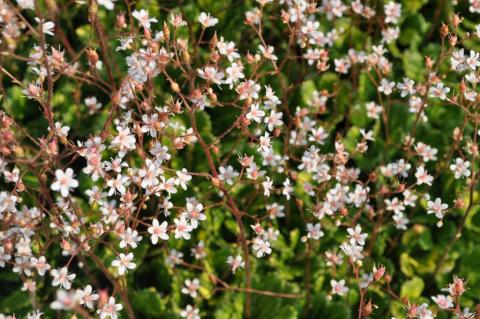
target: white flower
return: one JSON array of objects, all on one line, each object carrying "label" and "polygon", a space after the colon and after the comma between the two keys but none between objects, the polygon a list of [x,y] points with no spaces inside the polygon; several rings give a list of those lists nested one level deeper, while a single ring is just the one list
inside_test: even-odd
[{"label": "white flower", "polygon": [[0,214],[3,212],[11,212],[13,213],[17,211],[16,207],[15,207],[17,200],[17,196],[12,195],[4,191],[3,191],[1,192],[0,193]]},{"label": "white flower", "polygon": [[107,9],[109,10],[113,10],[114,8],[114,1],[117,1],[115,0],[97,0],[97,2],[98,4],[103,6]]},{"label": "white flower", "polygon": [[444,100],[447,98],[446,93],[447,95],[450,91],[450,88],[446,87],[444,87],[443,83],[440,82],[435,85],[435,86],[430,88],[430,97],[436,97],[442,99],[440,100]]},{"label": "white flower", "polygon": [[37,269],[38,273],[40,276],[44,276],[45,272],[49,270],[51,267],[46,261],[46,260],[45,256],[42,256],[37,259],[36,257],[32,257],[30,261],[30,264]]},{"label": "white flower", "polygon": [[120,195],[124,195],[126,191],[126,187],[124,186],[128,186],[129,182],[129,178],[120,174],[118,174],[115,179],[109,179],[107,182],[107,186],[111,188],[110,189],[108,193],[109,196],[112,196],[117,191]]},{"label": "white flower", "polygon": [[184,283],[184,287],[182,287],[181,292],[184,294],[186,294],[193,298],[196,298],[197,296],[197,291],[200,287],[199,282],[199,280],[195,278],[196,279],[190,280],[191,279],[186,279]]},{"label": "white flower", "polygon": [[384,5],[385,17],[385,23],[391,23],[395,24],[398,23],[398,20],[401,14],[401,4],[399,3],[395,3],[394,1],[390,1],[390,2]]},{"label": "white flower", "polygon": [[283,182],[284,189],[283,187],[282,194],[287,197],[286,198],[288,201],[291,197],[291,193],[293,192],[293,188],[292,186],[289,178],[285,178],[287,179]]},{"label": "white flower", "polygon": [[417,185],[426,184],[432,186],[433,176],[429,175],[427,171],[425,170],[424,166],[418,166],[415,175],[417,179]]},{"label": "white flower", "polygon": [[264,196],[270,196],[270,192],[273,188],[273,181],[267,176],[265,181],[261,183],[264,189]]},{"label": "white flower", "polygon": [[87,285],[83,290],[79,289],[77,289],[76,293],[77,299],[78,297],[79,304],[84,305],[89,309],[93,309],[94,308],[93,303],[97,300],[99,299],[99,295],[95,293],[93,293],[93,289],[91,285]]},{"label": "white flower", "polygon": [[271,254],[272,250],[270,247],[270,243],[269,242],[258,237],[254,238],[252,247],[255,252],[256,252],[256,256],[259,258],[265,256],[263,255],[267,255]]},{"label": "white flower", "polygon": [[35,5],[34,0],[16,0],[17,4],[23,9],[30,9],[34,10],[35,9]]},{"label": "white flower", "polygon": [[118,272],[120,276],[124,275],[127,271],[129,269],[134,269],[136,268],[136,264],[132,262],[134,256],[133,253],[128,253],[126,256],[124,253],[120,253],[118,258],[114,260],[113,261],[111,265],[118,268]]},{"label": "white flower", "polygon": [[347,231],[349,235],[351,245],[352,244],[357,244],[363,246],[365,245],[365,240],[368,236],[368,234],[366,233],[362,233],[362,229],[360,225],[355,225],[357,226],[353,229],[354,228],[348,228]]},{"label": "white flower", "polygon": [[65,171],[58,169],[55,172],[56,179],[54,183],[50,186],[53,191],[60,191],[60,192],[63,197],[67,197],[69,194],[71,188],[76,188],[79,184],[77,180],[73,178],[73,171],[71,168],[67,168],[66,171]]},{"label": "white flower", "polygon": [[349,288],[345,286],[345,280],[335,281],[337,280],[332,279],[330,282],[330,284],[332,288],[332,294],[336,294],[340,296],[342,296],[348,292]]},{"label": "white flower", "polygon": [[427,205],[428,211],[427,209],[427,214],[435,214],[436,217],[440,219],[443,219],[445,212],[444,212],[448,207],[448,205],[443,203],[442,203],[440,198],[436,198],[434,202],[432,201],[428,201]]},{"label": "white flower", "polygon": [[253,103],[250,107],[250,111],[246,114],[246,118],[249,120],[252,120],[258,123],[261,123],[264,116],[265,116],[265,112],[264,111],[260,109],[260,107],[258,103]]},{"label": "white flower", "polygon": [[379,119],[379,115],[382,111],[382,107],[378,105],[375,104],[375,102],[368,102],[367,104],[366,102],[367,115],[369,118],[374,119]]},{"label": "white flower", "polygon": [[401,90],[401,97],[404,97],[408,95],[412,95],[416,93],[416,91],[414,87],[414,81],[410,79],[407,77],[405,77],[403,83],[397,83],[397,88]]},{"label": "white flower", "polygon": [[54,36],[53,30],[55,27],[55,23],[50,21],[47,21],[43,22],[43,20],[38,19],[40,18],[35,17],[35,21],[38,23],[42,23],[42,32],[45,34],[49,35]]},{"label": "white flower", "polygon": [[181,171],[177,171],[176,174],[177,174],[177,178],[175,181],[175,185],[179,185],[184,190],[188,189],[187,188],[188,183],[192,178],[192,177],[184,167]]},{"label": "white flower", "polygon": [[277,127],[283,125],[282,116],[283,116],[282,112],[276,112],[273,110],[271,110],[270,115],[264,119],[264,123],[267,124],[267,127],[269,131],[273,131],[275,127]]},{"label": "white flower", "polygon": [[130,150],[135,149],[135,144],[136,140],[134,135],[130,133],[130,128],[126,127],[117,126],[118,135],[116,135],[113,139],[111,143],[112,146],[118,148],[120,152],[119,151],[119,156],[122,157],[126,154],[126,152]]},{"label": "white flower", "polygon": [[149,30],[152,22],[157,22],[159,21],[155,18],[150,18],[149,15],[148,11],[142,9],[139,11],[136,10],[132,12],[132,16],[139,21],[139,23],[145,28]]},{"label": "white flower", "polygon": [[152,222],[152,226],[148,227],[148,231],[151,235],[151,240],[152,244],[157,244],[159,238],[163,240],[168,240],[169,238],[167,231],[168,225],[167,221],[162,222],[162,224],[159,224],[159,222],[156,218]]},{"label": "white flower", "polygon": [[278,58],[274,53],[274,48],[275,47],[271,46],[266,47],[262,45],[259,45],[259,50],[260,52],[265,58],[274,62],[278,60]]},{"label": "white flower", "polygon": [[97,310],[97,312],[100,316],[100,319],[107,319],[105,318],[117,319],[118,317],[118,312],[122,310],[123,306],[120,304],[116,304],[115,299],[113,296],[111,296],[108,303],[104,305],[102,309]]},{"label": "white flower", "polygon": [[227,264],[229,264],[233,273],[235,273],[237,269],[246,267],[245,266],[245,262],[242,257],[241,255],[236,255],[235,257],[231,256],[228,256],[227,260]]},{"label": "white flower", "polygon": [[142,237],[138,235],[138,231],[136,230],[132,230],[130,227],[120,235],[121,239],[122,239],[119,245],[120,248],[124,248],[128,246],[132,248],[136,248],[139,241],[141,241]]},{"label": "white flower", "polygon": [[211,27],[216,25],[219,21],[218,19],[211,16],[210,13],[201,12],[198,18],[198,20],[202,25],[205,28]]},{"label": "white flower", "polygon": [[441,309],[448,309],[453,307],[454,305],[451,296],[439,295],[435,296],[433,296],[432,299]]},{"label": "white flower", "polygon": [[307,229],[308,233],[307,234],[307,238],[311,238],[315,240],[318,240],[319,238],[324,236],[324,234],[321,230],[321,225],[318,223],[317,222],[314,226],[312,223],[308,223],[307,225]]},{"label": "white flower", "polygon": [[234,169],[231,165],[226,166],[228,167],[222,166],[219,167],[219,171],[220,173],[218,175],[219,179],[225,182],[230,185],[233,185],[234,181],[235,178],[239,176],[239,173],[236,171]]},{"label": "white flower", "polygon": [[182,318],[191,319],[200,319],[199,313],[199,309],[196,308],[190,305],[187,305],[185,309],[181,310],[180,315]]},{"label": "white flower", "polygon": [[75,274],[68,274],[68,270],[67,267],[63,267],[60,269],[52,269],[50,273],[53,277],[52,285],[55,286],[60,286],[67,290],[71,288],[71,283],[76,276]]},{"label": "white flower", "polygon": [[72,292],[68,292],[62,289],[58,289],[56,295],[56,300],[50,304],[51,309],[56,310],[69,310],[75,308],[78,302],[76,294]]},{"label": "white flower", "polygon": [[390,95],[392,92],[395,85],[395,82],[391,81],[386,80],[388,79],[383,78],[380,83],[380,86],[378,86],[378,90],[379,92],[383,92],[386,95]]},{"label": "white flower", "polygon": [[180,219],[175,218],[174,220],[175,226],[176,224],[175,231],[175,238],[177,239],[182,238],[188,240],[190,239],[191,235],[190,233],[193,229],[193,227],[189,224],[184,216],[181,216]]},{"label": "white flower", "polygon": [[456,180],[462,177],[463,176],[468,177],[471,175],[471,171],[469,169],[470,165],[470,161],[465,161],[464,162],[462,158],[455,158],[455,163],[450,165],[450,169],[454,172]]}]

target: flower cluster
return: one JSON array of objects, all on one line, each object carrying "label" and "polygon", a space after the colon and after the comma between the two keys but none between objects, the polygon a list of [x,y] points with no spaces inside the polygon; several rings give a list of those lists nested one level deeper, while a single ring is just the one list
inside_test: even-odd
[{"label": "flower cluster", "polygon": [[[450,276],[455,263],[453,248],[467,227],[477,198],[479,118],[477,85],[480,81],[480,53],[467,48],[480,37],[480,26],[471,26],[471,33],[462,32],[462,18],[455,14],[432,31],[438,33],[438,44],[431,56],[417,56],[416,67],[397,70],[400,54],[396,43],[402,40],[407,13],[400,3],[389,1],[372,7],[361,1],[256,0],[254,7],[245,9],[243,20],[246,41],[229,38],[220,17],[204,11],[187,18],[177,11],[155,16],[145,7],[105,0],[74,4],[89,14],[91,40],[78,54],[58,25],[60,7],[47,10],[28,0],[12,2],[0,0],[2,47],[25,64],[26,74],[0,66],[1,73],[42,118],[41,134],[29,133],[30,127],[8,111],[0,113],[0,174],[5,183],[0,192],[0,266],[18,274],[34,306],[27,318],[49,317],[56,312],[103,318],[138,317],[142,313],[131,279],[136,273],[147,272],[149,262],[160,266],[172,287],[142,290],[147,294],[165,294],[176,314],[186,319],[197,319],[213,311],[207,300],[223,293],[244,294],[242,310],[245,318],[255,317],[253,299],[260,295],[304,300],[304,314],[313,309],[312,294],[321,293],[330,302],[345,302],[358,312],[358,318],[403,316],[424,319],[434,318],[442,311],[463,319],[478,318],[478,297],[468,295],[465,281],[456,277],[443,294],[428,296],[422,290],[427,283],[411,272],[418,264],[405,246],[421,235],[420,248],[433,245],[431,235],[449,224],[448,241],[419,273]],[[303,265],[281,280],[303,282],[287,293],[261,284],[263,275],[285,270],[299,262]],[[71,97],[76,110],[72,116],[63,111],[60,93],[66,82],[80,87]],[[28,57],[14,54],[19,37],[31,38]],[[443,125],[446,116],[452,116],[453,126],[441,127],[438,139],[430,138],[429,130]],[[115,28],[105,25],[101,17],[116,13]],[[480,12],[478,1],[470,1],[470,12]],[[399,307],[379,309],[383,299]],[[52,293],[43,298],[39,290],[51,286]],[[354,37],[364,37],[360,45],[348,45]],[[80,127],[89,121],[96,122],[89,128]],[[394,265],[388,258],[400,260]]]}]

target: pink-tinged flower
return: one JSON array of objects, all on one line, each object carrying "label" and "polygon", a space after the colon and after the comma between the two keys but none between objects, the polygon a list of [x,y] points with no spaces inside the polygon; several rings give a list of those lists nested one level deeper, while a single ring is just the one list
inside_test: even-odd
[{"label": "pink-tinged flower", "polygon": [[140,24],[146,29],[150,29],[151,23],[153,22],[157,22],[159,21],[155,18],[150,18],[149,15],[148,11],[144,10],[146,9],[142,9],[139,11],[135,10],[132,12],[132,16],[139,21]]},{"label": "pink-tinged flower", "polygon": [[155,218],[152,222],[152,226],[148,227],[148,231],[151,235],[151,240],[152,244],[157,244],[159,238],[163,240],[168,240],[169,238],[167,231],[168,227],[168,225],[167,221],[162,222],[162,224],[159,224],[159,221]]},{"label": "pink-tinged flower", "polygon": [[228,256],[227,260],[227,264],[229,264],[233,273],[234,273],[240,268],[244,268],[245,266],[245,262],[242,257],[241,255],[236,255],[235,257],[231,256]]},{"label": "pink-tinged flower", "polygon": [[357,244],[363,246],[365,245],[365,240],[368,236],[368,234],[364,233],[362,233],[362,229],[360,225],[356,225],[355,228],[349,228],[347,229],[348,235],[351,244]]},{"label": "pink-tinged flower", "polygon": [[453,301],[451,296],[439,295],[432,297],[432,300],[442,309],[448,309],[453,307]]},{"label": "pink-tinged flower", "polygon": [[200,283],[198,279],[194,278],[196,279],[190,280],[191,279],[186,279],[184,283],[184,287],[181,290],[182,293],[191,296],[189,297],[196,298],[197,296],[197,291],[200,287]]},{"label": "pink-tinged flower", "polygon": [[55,172],[56,179],[54,183],[50,186],[53,191],[60,191],[60,192],[63,197],[67,197],[69,194],[71,188],[76,188],[79,184],[77,180],[73,178],[74,174],[73,170],[71,168],[67,168],[66,171],[60,170],[62,169],[57,169]]},{"label": "pink-tinged flower", "polygon": [[175,226],[176,224],[175,231],[175,238],[177,239],[182,238],[188,240],[192,237],[190,233],[193,229],[193,227],[189,224],[184,216],[181,216],[180,219],[176,218],[174,220]]},{"label": "pink-tinged flower", "polygon": [[128,270],[129,269],[134,269],[136,268],[136,264],[132,262],[134,256],[133,253],[123,254],[125,253],[120,253],[118,258],[114,260],[113,261],[111,265],[118,268],[118,272],[120,276],[124,275]]},{"label": "pink-tinged flower", "polygon": [[97,310],[98,315],[99,313],[100,319],[104,319],[108,318],[113,319],[117,319],[118,317],[118,312],[122,310],[123,306],[120,304],[116,304],[115,298],[112,295],[109,299],[108,303],[104,305],[102,309]]},{"label": "pink-tinged flower", "polygon": [[416,171],[415,176],[417,179],[417,185],[426,184],[432,186],[433,176],[429,175],[427,171],[425,170],[424,166],[419,166]]},{"label": "pink-tinged flower", "polygon": [[140,242],[142,238],[142,236],[138,235],[138,231],[136,230],[132,230],[130,227],[120,235],[121,239],[122,239],[119,245],[120,248],[124,248],[128,246],[132,248],[136,248],[138,244],[138,242]]},{"label": "pink-tinged flower", "polygon": [[84,306],[92,310],[94,307],[93,303],[99,299],[99,294],[94,293],[91,285],[87,285],[83,290],[81,289],[77,289],[76,294],[76,296],[80,305],[86,305]]},{"label": "pink-tinged flower", "polygon": [[256,256],[259,258],[265,256],[263,255],[267,255],[271,254],[272,250],[270,247],[270,243],[258,237],[257,237],[255,238],[254,238],[252,247],[255,252],[256,252]]},{"label": "pink-tinged flower", "polygon": [[321,230],[321,226],[320,223],[316,223],[314,226],[312,223],[308,223],[307,225],[307,229],[308,233],[307,234],[307,238],[311,238],[312,239],[317,240],[324,236],[324,234]]},{"label": "pink-tinged flower", "polygon": [[440,219],[443,219],[445,212],[449,205],[442,203],[440,198],[436,198],[435,201],[428,201],[427,205],[428,211],[427,209],[427,214],[435,214],[436,217]]},{"label": "pink-tinged flower", "polygon": [[68,274],[68,270],[65,266],[60,269],[54,269],[50,271],[50,273],[53,277],[52,286],[60,286],[67,290],[71,288],[71,283],[76,276],[76,274]]},{"label": "pink-tinged flower", "polygon": [[458,179],[462,177],[463,176],[468,177],[472,174],[469,168],[470,167],[470,163],[469,161],[465,161],[461,158],[456,158],[454,164],[450,164],[450,169],[454,172],[456,180],[457,179]]},{"label": "pink-tinged flower", "polygon": [[180,316],[183,318],[190,319],[200,319],[199,313],[199,309],[194,307],[190,305],[187,305],[185,309],[184,309],[180,312]]},{"label": "pink-tinged flower", "polygon": [[219,21],[218,19],[211,16],[210,13],[201,12],[198,18],[198,20],[203,27],[206,28],[211,27],[216,25]]},{"label": "pink-tinged flower", "polygon": [[261,123],[262,120],[265,115],[265,113],[264,111],[260,109],[260,107],[258,103],[253,103],[250,107],[250,111],[246,114],[246,118],[249,120],[252,120],[258,123]]},{"label": "pink-tinged flower", "polygon": [[335,281],[337,280],[332,279],[330,282],[330,284],[332,288],[332,294],[335,294],[341,296],[345,295],[348,292],[349,288],[345,286],[345,280]]},{"label": "pink-tinged flower", "polygon": [[435,85],[435,86],[430,88],[430,97],[434,97],[442,99],[440,100],[445,100],[447,97],[446,93],[447,95],[450,91],[450,88],[446,87],[444,87],[444,84],[440,82]]}]

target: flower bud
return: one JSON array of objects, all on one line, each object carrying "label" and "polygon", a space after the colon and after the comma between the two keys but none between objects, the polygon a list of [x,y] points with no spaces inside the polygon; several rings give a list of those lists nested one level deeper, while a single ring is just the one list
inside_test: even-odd
[{"label": "flower bud", "polygon": [[366,303],[364,305],[362,311],[362,315],[365,317],[367,317],[373,313],[373,305],[371,299]]},{"label": "flower bud", "polygon": [[166,22],[164,22],[163,28],[164,38],[167,42],[169,40],[170,36],[170,31]]},{"label": "flower bud", "polygon": [[99,59],[98,53],[93,49],[89,48],[86,51],[88,61],[91,67],[94,68],[96,65]]},{"label": "flower bud", "polygon": [[121,29],[126,27],[127,26],[126,22],[125,15],[124,13],[121,13],[117,15],[116,20],[116,25],[115,23],[116,28]]},{"label": "flower bud", "polygon": [[444,38],[448,35],[449,31],[449,29],[447,25],[445,25],[442,21],[442,26],[440,28],[440,35],[443,39]]},{"label": "flower bud", "polygon": [[385,268],[382,264],[377,270],[377,268],[375,265],[373,269],[374,273],[374,277],[373,275],[375,281],[377,281],[381,280],[385,273]]},{"label": "flower bud", "polygon": [[449,43],[452,47],[456,46],[458,40],[456,35],[450,35],[449,38]]},{"label": "flower bud", "polygon": [[174,93],[178,93],[180,92],[180,88],[178,84],[179,83],[177,83],[173,81],[171,83],[171,87],[172,91],[176,92]]},{"label": "flower bud", "polygon": [[454,14],[453,19],[453,21],[452,21],[455,28],[457,28],[459,25],[463,20],[463,17],[462,19],[458,13],[456,14]]}]

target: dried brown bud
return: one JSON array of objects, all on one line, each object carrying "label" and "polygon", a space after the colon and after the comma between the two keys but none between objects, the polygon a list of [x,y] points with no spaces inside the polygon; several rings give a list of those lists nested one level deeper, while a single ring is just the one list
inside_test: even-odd
[{"label": "dried brown bud", "polygon": [[387,274],[384,275],[385,281],[388,283],[390,283],[392,279],[391,275],[387,273]]},{"label": "dried brown bud", "polygon": [[171,83],[171,87],[172,91],[176,92],[174,93],[178,93],[180,92],[180,88],[178,84],[179,83],[177,83],[173,81]]},{"label": "dried brown bud", "polygon": [[363,317],[367,317],[373,313],[373,305],[371,299],[366,303],[365,303],[363,307],[362,312]]},{"label": "dried brown bud", "polygon": [[445,25],[442,21],[442,26],[440,28],[440,35],[443,39],[444,38],[448,35],[449,31],[449,29],[447,25]]},{"label": "dried brown bud", "polygon": [[212,184],[216,187],[218,188],[220,185],[220,181],[219,179],[214,177],[213,179],[212,177]]},{"label": "dried brown bud", "polygon": [[210,41],[209,46],[210,50],[214,50],[218,42],[218,39],[216,31]]},{"label": "dried brown bud", "polygon": [[164,22],[163,29],[164,37],[165,41],[168,41],[170,37],[170,31],[166,22]]},{"label": "dried brown bud", "polygon": [[465,202],[461,199],[455,199],[454,202],[454,207],[460,209],[465,207]]},{"label": "dried brown bud", "polygon": [[86,50],[87,58],[89,63],[92,68],[95,67],[99,59],[98,53],[93,49],[89,48]]}]

